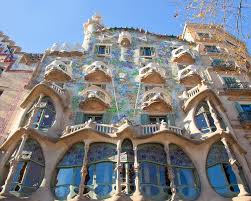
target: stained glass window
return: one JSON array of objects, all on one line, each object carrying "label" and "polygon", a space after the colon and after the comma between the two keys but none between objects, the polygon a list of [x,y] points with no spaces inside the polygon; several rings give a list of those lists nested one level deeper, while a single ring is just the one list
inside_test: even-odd
[{"label": "stained glass window", "polygon": [[197,108],[195,114],[195,122],[198,129],[203,133],[207,133],[216,131],[216,127],[214,123],[214,121],[209,110],[209,108],[208,104],[204,101],[197,106]]},{"label": "stained glass window", "polygon": [[115,169],[116,165],[117,153],[116,145],[112,144],[104,143],[95,143],[90,146],[88,154],[88,174],[85,183],[86,187],[87,187],[84,193],[89,195],[91,198],[96,199],[104,199],[109,197],[115,192],[116,188],[116,173]]},{"label": "stained glass window", "polygon": [[[11,185],[10,191],[15,194],[19,196],[25,196],[30,195],[30,194],[38,189],[40,185],[44,175],[44,169],[45,163],[42,150],[40,146],[36,140],[29,138],[26,142],[25,144],[18,163],[17,168],[14,174],[13,181]],[[15,153],[18,149],[20,145],[18,145],[15,151]],[[14,157],[14,154],[11,156]]]},{"label": "stained glass window", "polygon": [[135,185],[134,180],[135,182],[134,163],[134,154],[132,142],[128,139],[125,139],[122,144],[121,147],[120,162],[121,160],[121,175],[122,187],[122,191],[126,194],[131,194],[133,193],[135,189]]},{"label": "stained glass window", "polygon": [[139,165],[140,163],[140,176],[141,190],[144,195],[152,200],[166,200],[171,195],[170,188],[170,183],[167,176],[167,171],[166,156],[165,151],[162,145],[158,144],[144,144],[138,146],[138,152],[137,150]]},{"label": "stained glass window", "polygon": [[72,146],[67,152],[58,164],[56,170],[54,186],[55,186],[54,191],[55,195],[58,200],[66,200],[71,198],[78,194],[81,177],[81,170],[83,163],[85,149],[84,151],[84,144],[82,143],[77,143]]},{"label": "stained glass window", "polygon": [[178,192],[180,196],[186,200],[195,200],[198,196],[200,192],[200,185],[198,175],[194,166],[192,162],[186,154],[181,148],[174,144],[169,145],[169,152],[171,161],[171,165],[174,173],[175,174],[174,181]]},{"label": "stained glass window", "polygon": [[[207,158],[207,174],[210,182],[215,191],[221,195],[225,197],[232,197],[236,196],[239,192],[239,190],[235,174],[233,171],[231,164],[229,162],[229,158],[226,150],[222,142],[217,142],[212,145]],[[243,170],[239,169],[240,173]]]},{"label": "stained glass window", "polygon": [[37,113],[36,113],[34,118],[33,127],[40,130],[46,130],[52,126],[55,120],[56,113],[54,105],[52,101],[49,97],[44,97],[41,102],[39,106],[38,105],[39,109]]}]

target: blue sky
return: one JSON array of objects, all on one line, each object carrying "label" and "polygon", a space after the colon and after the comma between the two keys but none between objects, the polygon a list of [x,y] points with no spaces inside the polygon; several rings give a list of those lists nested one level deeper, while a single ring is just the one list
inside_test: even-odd
[{"label": "blue sky", "polygon": [[[55,42],[66,42],[73,43],[77,42],[82,43],[83,37],[83,24],[96,12],[102,16],[105,25],[110,27],[117,26],[139,27],[147,30],[153,32],[178,35],[182,33],[183,27],[186,19],[185,15],[182,15],[179,9],[180,5],[173,0],[100,0],[6,0],[1,2],[0,23],[0,30],[6,34],[20,46],[22,47],[23,51],[32,52],[42,52],[49,47]],[[248,41],[249,50],[251,50],[251,40]],[[180,13],[178,17],[174,17],[176,11]]]}]

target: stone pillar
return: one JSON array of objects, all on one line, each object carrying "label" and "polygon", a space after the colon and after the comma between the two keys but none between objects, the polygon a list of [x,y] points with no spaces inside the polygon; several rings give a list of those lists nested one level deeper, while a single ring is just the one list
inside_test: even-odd
[{"label": "stone pillar", "polygon": [[133,194],[139,195],[141,194],[140,189],[140,185],[139,170],[140,166],[139,165],[137,155],[137,146],[135,146],[134,149],[134,163],[135,179],[135,193]]},{"label": "stone pillar", "polygon": [[117,167],[116,172],[117,176],[116,181],[116,193],[118,196],[121,192],[121,180],[120,176],[121,168],[120,156],[121,152],[121,141],[119,140],[117,144]]},{"label": "stone pillar", "polygon": [[170,181],[170,186],[172,194],[170,201],[174,201],[179,200],[179,195],[178,197],[176,186],[174,181],[175,175],[171,166],[171,162],[169,149],[169,143],[165,143],[165,149],[167,162],[168,168],[168,178]]},{"label": "stone pillar", "polygon": [[241,178],[239,170],[237,163],[237,160],[236,160],[234,155],[233,155],[229,145],[225,137],[224,136],[221,140],[224,145],[225,148],[229,158],[229,161],[232,167],[232,169],[236,177],[236,178],[240,192],[238,195],[238,197],[246,196],[250,194],[246,191],[244,184],[244,183]]},{"label": "stone pillar", "polygon": [[214,121],[214,123],[216,127],[217,131],[223,131],[223,128],[222,128],[218,119],[217,114],[214,109],[209,100],[208,98],[207,100],[206,100],[209,107],[209,110]]},{"label": "stone pillar", "polygon": [[28,121],[27,125],[28,127],[32,127],[32,125],[34,122],[35,116],[39,109],[38,106],[41,102],[44,96],[44,95],[42,92],[39,97],[38,101],[34,106],[34,108],[31,115],[29,120]]},{"label": "stone pillar", "polygon": [[90,143],[86,141],[85,144],[85,151],[84,155],[82,168],[81,171],[82,175],[81,173],[81,179],[79,187],[79,196],[82,197],[83,197],[83,193],[85,188],[85,181],[88,171],[88,166],[87,168],[88,162],[88,160],[87,160],[89,148]]},{"label": "stone pillar", "polygon": [[9,192],[13,179],[15,173],[17,168],[18,163],[20,158],[26,142],[28,138],[28,134],[23,134],[22,136],[22,140],[17,152],[14,157],[12,161],[11,161],[9,173],[6,179],[5,183],[1,192],[2,195],[7,195]]}]

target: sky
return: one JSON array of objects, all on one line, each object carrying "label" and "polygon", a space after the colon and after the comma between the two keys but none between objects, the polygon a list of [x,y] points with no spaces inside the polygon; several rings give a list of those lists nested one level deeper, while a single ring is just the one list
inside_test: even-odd
[{"label": "sky", "polygon": [[[60,43],[66,42],[73,43],[77,42],[82,43],[83,39],[83,24],[93,15],[97,13],[103,17],[104,24],[108,27],[123,27],[125,26],[138,28],[142,28],[151,32],[174,35],[181,35],[185,22],[187,19],[179,10],[180,5],[174,0],[0,0],[2,8],[0,14],[0,29],[21,47],[23,51],[37,53],[41,53],[48,48],[55,42]],[[249,52],[251,52],[251,39],[247,40]],[[174,17],[177,12],[181,13],[178,16]]]}]

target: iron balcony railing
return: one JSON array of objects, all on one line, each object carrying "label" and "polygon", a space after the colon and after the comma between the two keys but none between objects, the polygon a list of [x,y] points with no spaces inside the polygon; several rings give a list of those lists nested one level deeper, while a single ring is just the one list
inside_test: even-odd
[{"label": "iron balcony railing", "polygon": [[251,90],[251,84],[248,82],[237,82],[233,83],[229,83],[224,85],[224,89],[226,90],[233,89],[237,90],[235,89],[240,90]]},{"label": "iron balcony railing", "polygon": [[251,123],[251,112],[240,112],[239,114],[239,118],[240,122],[249,123]]}]

